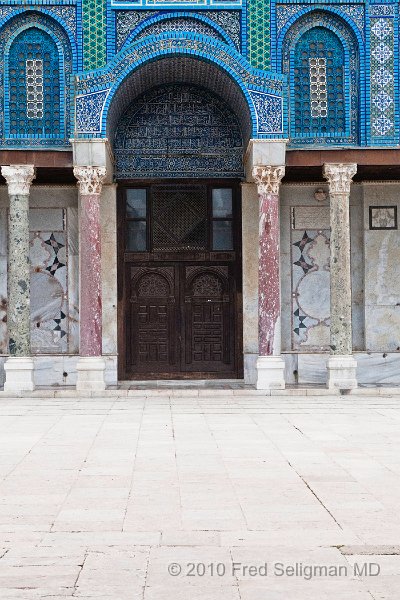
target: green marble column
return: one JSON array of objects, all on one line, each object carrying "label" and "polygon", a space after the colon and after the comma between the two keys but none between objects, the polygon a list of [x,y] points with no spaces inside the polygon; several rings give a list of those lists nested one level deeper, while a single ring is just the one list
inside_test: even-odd
[{"label": "green marble column", "polygon": [[9,213],[9,245],[8,268],[8,300],[7,321],[9,337],[9,348],[10,356],[17,357],[30,357],[30,276],[29,253],[29,190],[35,175],[35,168],[31,165],[14,165],[12,166],[2,166],[1,172],[7,183],[10,204]]},{"label": "green marble column", "polygon": [[323,173],[329,184],[331,237],[330,250],[330,357],[327,364],[328,374],[327,383],[329,388],[351,389],[357,387],[356,370],[357,364],[352,354],[352,310],[351,277],[350,236],[349,205],[350,190],[352,179],[357,170],[357,164],[325,163]]}]

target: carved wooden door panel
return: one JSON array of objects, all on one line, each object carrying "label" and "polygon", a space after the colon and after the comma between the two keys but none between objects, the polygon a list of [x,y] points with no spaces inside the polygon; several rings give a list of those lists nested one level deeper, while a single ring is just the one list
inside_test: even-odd
[{"label": "carved wooden door panel", "polygon": [[130,281],[129,300],[131,308],[131,316],[127,331],[127,371],[144,374],[165,374],[179,370],[180,357],[176,352],[178,339],[177,324],[177,301],[176,270],[174,266],[162,267],[138,267],[130,266]]},{"label": "carved wooden door panel", "polygon": [[234,355],[235,317],[233,309],[234,305],[234,279],[230,273],[229,266],[217,265],[219,266],[183,266],[182,271],[183,278],[184,310],[183,329],[182,336],[185,341],[183,352],[182,369],[187,372],[197,372],[226,374],[234,371]]},{"label": "carved wooden door panel", "polygon": [[120,231],[118,284],[119,298],[119,378],[124,379],[182,379],[231,378],[240,377],[242,373],[241,321],[242,315],[240,256],[240,201],[237,182],[193,181],[138,182],[120,190],[118,214]]}]

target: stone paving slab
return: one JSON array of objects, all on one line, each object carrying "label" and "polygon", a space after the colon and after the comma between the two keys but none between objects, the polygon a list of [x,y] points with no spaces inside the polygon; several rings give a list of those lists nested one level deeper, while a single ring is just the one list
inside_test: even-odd
[{"label": "stone paving slab", "polygon": [[0,398],[0,598],[26,600],[78,598],[82,600],[396,600],[400,599],[400,438],[399,433],[400,403],[396,397],[374,395],[355,396],[300,395],[265,397],[255,394],[177,395],[164,389],[162,394],[110,395],[95,398],[28,396],[24,398]]}]

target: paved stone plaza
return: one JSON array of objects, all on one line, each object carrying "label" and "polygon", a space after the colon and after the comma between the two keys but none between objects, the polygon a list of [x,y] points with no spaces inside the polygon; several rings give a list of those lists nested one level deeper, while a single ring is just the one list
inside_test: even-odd
[{"label": "paved stone plaza", "polygon": [[[0,599],[64,599],[68,597],[103,600],[398,600],[400,592],[400,398],[371,396],[249,396],[223,391],[178,390],[174,396],[162,389],[145,398],[145,390],[129,397],[0,399],[0,459],[2,479],[0,495]],[[365,562],[372,575],[363,572]]]}]

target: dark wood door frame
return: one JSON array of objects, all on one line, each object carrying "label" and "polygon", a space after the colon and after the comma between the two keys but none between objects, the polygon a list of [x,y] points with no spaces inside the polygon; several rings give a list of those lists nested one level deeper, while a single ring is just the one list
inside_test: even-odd
[{"label": "dark wood door frame", "polygon": [[[242,269],[241,246],[241,203],[239,182],[235,180],[165,180],[153,181],[135,180],[119,182],[118,191],[118,232],[117,236],[118,254],[118,350],[119,354],[118,365],[118,376],[120,380],[131,379],[152,379],[156,378],[175,379],[238,378],[243,377],[243,367],[242,332],[243,328],[242,309]],[[127,357],[130,350],[127,347],[126,317],[132,306],[127,306],[128,285],[127,270],[129,264],[154,266],[164,264],[183,269],[186,264],[207,266],[227,264],[227,260],[233,275],[233,283],[234,287],[233,302],[230,308],[231,318],[235,321],[234,342],[234,366],[230,373],[193,371],[167,373],[136,373],[127,373]],[[125,189],[132,187],[149,187],[154,184],[202,184],[214,187],[232,187],[234,191],[234,224],[234,244],[235,252],[219,251],[211,251],[199,253],[182,252],[177,255],[172,253],[154,253],[150,252],[130,253],[125,252]],[[184,360],[184,344],[181,344],[181,360]],[[185,301],[181,301],[180,312],[185,310]],[[179,293],[183,299],[185,294],[181,289]],[[178,284],[183,285],[183,281],[181,277]]]}]

